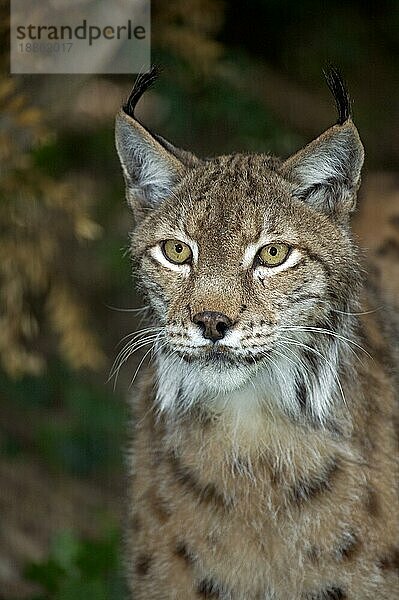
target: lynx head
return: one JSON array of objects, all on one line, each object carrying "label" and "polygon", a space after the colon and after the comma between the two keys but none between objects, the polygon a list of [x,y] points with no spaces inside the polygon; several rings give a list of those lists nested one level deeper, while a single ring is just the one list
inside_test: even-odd
[{"label": "lynx head", "polygon": [[[138,78],[131,95],[116,119],[116,143],[126,183],[127,199],[133,211],[136,223],[131,246],[141,284],[152,308],[154,323],[161,328],[157,341],[158,372],[163,387],[158,396],[163,409],[187,408],[195,402],[223,398],[255,381],[262,381],[264,396],[279,388],[281,408],[291,414],[305,413],[322,420],[339,393],[330,364],[336,369],[343,348],[339,341],[344,313],[356,303],[359,274],[357,252],[350,235],[349,218],[355,207],[363,158],[363,148],[356,128],[351,119],[348,95],[337,72],[331,69],[326,77],[338,105],[339,121],[301,150],[284,161],[262,154],[238,154],[202,159],[176,147],[143,126],[133,115],[137,101],[155,77],[154,70]],[[327,399],[319,397],[320,385],[332,387]]]}]

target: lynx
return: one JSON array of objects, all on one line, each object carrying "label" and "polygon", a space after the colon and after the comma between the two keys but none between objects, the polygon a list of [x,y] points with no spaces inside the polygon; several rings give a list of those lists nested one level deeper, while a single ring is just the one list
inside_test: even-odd
[{"label": "lynx", "polygon": [[364,154],[358,132],[352,120],[348,94],[338,71],[330,69],[326,78],[338,106],[338,122],[285,161],[263,154],[237,154],[201,159],[149,131],[135,118],[135,105],[155,78],[155,70],[140,76],[116,120],[116,143],[126,183],[127,199],[136,220],[130,243],[139,283],[149,303],[148,326],[129,344],[121,359],[142,346],[155,358],[141,378],[138,392],[132,400],[135,427],[129,460],[130,474],[127,565],[131,597],[137,600],[187,600],[205,598],[236,600],[391,600],[399,597],[399,415],[394,322],[374,286],[366,285],[360,252],[351,233],[350,220],[355,208]]}]

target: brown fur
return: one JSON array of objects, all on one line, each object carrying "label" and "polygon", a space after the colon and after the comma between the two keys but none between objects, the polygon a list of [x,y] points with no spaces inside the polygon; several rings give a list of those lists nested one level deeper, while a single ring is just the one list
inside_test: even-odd
[{"label": "brown fur", "polygon": [[[150,303],[150,324],[159,328],[148,343],[155,342],[156,366],[148,368],[133,399],[135,429],[132,442],[127,564],[132,598],[153,600],[215,598],[237,600],[389,600],[399,595],[399,416],[391,326],[385,311],[376,310],[375,290],[364,287],[357,250],[348,225],[354,206],[364,152],[351,119],[333,127],[285,163],[263,155],[233,155],[203,161],[173,148],[138,125],[132,114],[119,113],[117,143],[127,183],[128,196],[138,221],[131,243],[140,281]],[[266,231],[270,239],[288,241],[300,258],[280,271],[257,270],[257,253],[245,264],[249,250]],[[199,346],[200,331],[192,317],[204,310],[226,314],[240,340],[230,348],[224,338],[213,345]],[[178,270],[155,252],[162,240],[182,238],[194,246],[192,267]],[[143,165],[156,165],[155,171],[143,173]],[[328,177],[322,175],[329,160],[332,170]],[[282,346],[287,330],[291,340]]]}]

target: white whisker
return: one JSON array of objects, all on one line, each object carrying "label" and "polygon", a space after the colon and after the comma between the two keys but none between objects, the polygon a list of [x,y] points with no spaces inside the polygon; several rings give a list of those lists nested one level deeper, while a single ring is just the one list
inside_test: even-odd
[{"label": "white whisker", "polygon": [[144,338],[138,339],[128,343],[121,351],[116,358],[111,368],[110,373],[108,380],[109,382],[115,375],[114,388],[121,368],[123,364],[127,362],[130,357],[142,348],[149,344],[151,344],[155,342],[159,335],[159,334],[152,334]]},{"label": "white whisker", "polygon": [[116,307],[109,305],[105,306],[111,310],[112,310],[120,312],[141,313],[145,313],[144,314],[150,310],[150,307],[148,306],[136,308],[126,308]]},{"label": "white whisker", "polygon": [[336,332],[322,328],[315,327],[309,326],[282,326],[280,329],[283,331],[293,331],[291,332],[300,331],[306,331],[328,335],[344,342],[351,344],[366,354],[370,358],[372,359],[372,357],[365,348],[364,348],[358,343]]}]

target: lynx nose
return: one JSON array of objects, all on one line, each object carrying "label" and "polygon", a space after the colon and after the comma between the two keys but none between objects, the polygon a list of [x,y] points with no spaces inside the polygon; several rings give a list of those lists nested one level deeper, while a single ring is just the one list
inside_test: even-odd
[{"label": "lynx nose", "polygon": [[210,311],[205,311],[195,314],[192,321],[201,327],[204,337],[213,341],[214,342],[223,338],[227,330],[232,324],[231,319],[222,313]]}]

